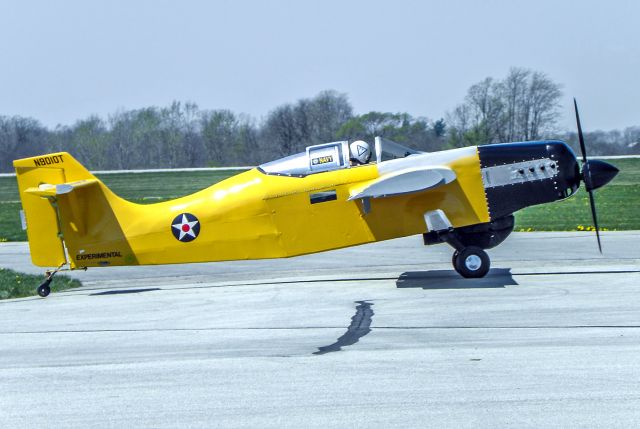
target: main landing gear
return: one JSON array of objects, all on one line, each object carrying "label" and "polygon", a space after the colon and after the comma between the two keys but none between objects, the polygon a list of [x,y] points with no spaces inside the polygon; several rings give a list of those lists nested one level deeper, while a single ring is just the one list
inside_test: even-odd
[{"label": "main landing gear", "polygon": [[480,246],[484,244],[476,236],[465,236],[455,229],[450,228],[445,230],[434,231],[423,235],[424,239],[426,245],[436,244],[445,242],[455,249],[452,258],[452,264],[454,269],[462,276],[466,278],[480,278],[485,276],[490,270],[490,259],[487,253]]},{"label": "main landing gear", "polygon": [[455,270],[461,275],[466,278],[480,278],[485,276],[488,272],[490,268],[490,259],[487,253],[481,248],[474,246],[468,246],[470,247],[465,247],[461,250],[455,250],[455,251],[452,257],[452,263]]},{"label": "main landing gear", "polygon": [[434,245],[446,242],[455,249],[452,259],[452,264],[455,270],[462,276],[466,278],[482,278],[490,271],[490,258],[484,249],[490,249],[502,243],[512,231],[514,226],[514,216],[510,215],[495,219],[487,223],[476,224],[464,227],[454,228],[442,210],[434,210],[425,214],[425,220],[429,232],[423,234],[424,245]]}]

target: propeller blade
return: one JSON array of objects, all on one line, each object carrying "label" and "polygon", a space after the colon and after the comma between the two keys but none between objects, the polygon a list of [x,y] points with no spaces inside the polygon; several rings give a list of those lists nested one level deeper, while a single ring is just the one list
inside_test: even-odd
[{"label": "propeller blade", "polygon": [[576,99],[574,97],[573,102],[574,100],[574,106],[578,131],[578,135],[580,146],[582,157],[582,161],[584,165],[587,162],[586,151],[585,143],[579,115],[577,103]]},{"label": "propeller blade", "polygon": [[582,155],[582,164],[583,162],[582,174],[586,189],[589,195],[590,206],[600,254],[602,254],[602,249],[596,210],[595,201],[593,193],[593,186],[590,168],[587,159],[585,142],[580,120],[578,108],[576,100],[574,96],[574,107],[575,111],[579,142]]},{"label": "propeller blade", "polygon": [[588,190],[591,209],[592,218],[594,223],[595,230],[597,238],[598,246],[600,254],[602,254],[602,248],[601,241],[599,233],[599,226],[598,226],[596,210],[594,197],[593,193],[594,192],[590,190],[589,192]]}]

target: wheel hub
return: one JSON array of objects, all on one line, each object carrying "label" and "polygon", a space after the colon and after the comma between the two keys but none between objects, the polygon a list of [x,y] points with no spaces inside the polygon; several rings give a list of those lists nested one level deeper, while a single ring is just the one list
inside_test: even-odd
[{"label": "wheel hub", "polygon": [[464,263],[466,268],[472,271],[476,271],[481,267],[482,263],[482,261],[480,257],[476,255],[470,255],[465,259]]}]

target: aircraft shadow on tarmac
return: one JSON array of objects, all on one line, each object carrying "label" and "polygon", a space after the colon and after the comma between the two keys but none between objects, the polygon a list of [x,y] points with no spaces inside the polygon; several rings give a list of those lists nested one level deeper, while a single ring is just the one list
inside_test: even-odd
[{"label": "aircraft shadow on tarmac", "polygon": [[89,294],[89,296],[97,296],[110,295],[127,294],[131,294],[148,292],[162,290],[159,288],[145,288],[143,289],[128,289],[112,290],[101,292]]},{"label": "aircraft shadow on tarmac", "polygon": [[495,288],[503,288],[507,286],[519,284],[513,279],[510,268],[498,268],[491,269],[485,277],[476,279],[469,279],[463,278],[458,274],[450,270],[442,270],[407,272],[400,275],[396,282],[396,288],[421,288],[425,290],[452,289],[472,289]]}]

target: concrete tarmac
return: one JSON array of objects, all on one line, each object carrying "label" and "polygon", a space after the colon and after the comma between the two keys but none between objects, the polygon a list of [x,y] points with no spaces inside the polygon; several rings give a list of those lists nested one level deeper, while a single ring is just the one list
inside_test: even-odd
[{"label": "concrete tarmac", "polygon": [[[71,274],[85,282],[81,289],[59,293],[47,297],[0,301],[0,428],[165,428],[448,427],[462,428],[637,427],[640,417],[640,232],[607,232],[603,234],[604,257],[599,255],[593,234],[577,233],[514,233],[503,245],[489,251],[493,269],[484,280],[461,279],[451,268],[451,249],[444,245],[424,248],[419,236],[290,259],[149,267],[100,268]],[[0,266],[36,273],[42,270],[31,266],[25,243],[0,244]]]}]

